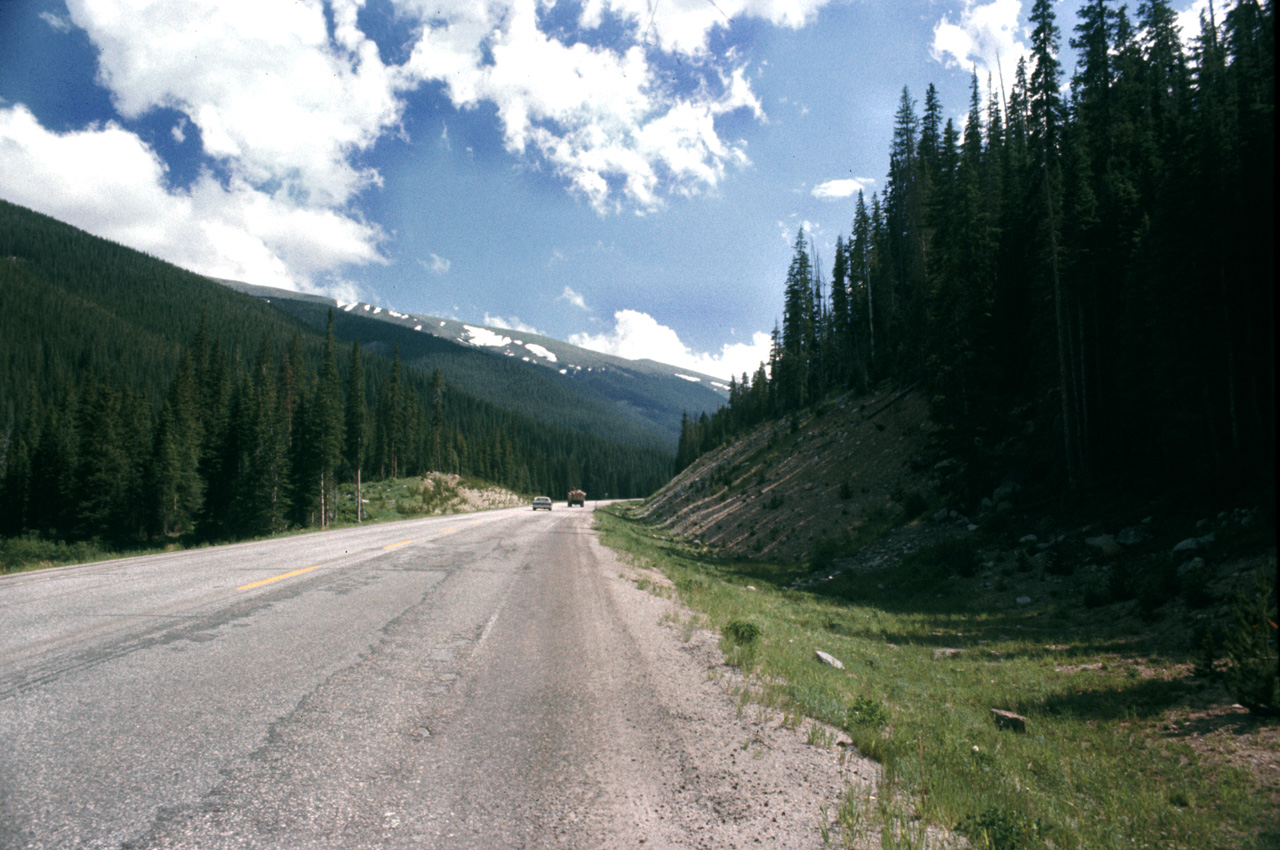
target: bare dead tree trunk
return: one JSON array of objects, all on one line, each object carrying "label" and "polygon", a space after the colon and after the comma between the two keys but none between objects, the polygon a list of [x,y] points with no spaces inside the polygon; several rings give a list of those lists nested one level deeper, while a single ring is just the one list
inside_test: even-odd
[{"label": "bare dead tree trunk", "polygon": [[1057,339],[1057,353],[1059,376],[1061,409],[1067,477],[1070,489],[1075,490],[1079,487],[1079,472],[1077,465],[1074,415],[1072,409],[1067,349],[1069,345],[1064,312],[1062,289],[1059,272],[1055,222],[1047,162],[1044,169],[1044,182],[1048,217],[1051,267]]}]

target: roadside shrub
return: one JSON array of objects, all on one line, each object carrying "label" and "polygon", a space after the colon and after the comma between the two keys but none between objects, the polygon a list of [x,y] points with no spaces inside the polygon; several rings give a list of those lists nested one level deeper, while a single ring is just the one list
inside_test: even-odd
[{"label": "roadside shrub", "polygon": [[943,578],[950,575],[958,575],[964,577],[972,577],[977,573],[980,563],[977,541],[961,537],[957,537],[944,540],[922,549],[910,557],[910,563],[918,569],[924,577]]},{"label": "roadside shrub", "polygon": [[103,547],[96,541],[79,541],[70,543],[43,539],[34,534],[18,537],[0,537],[0,572],[16,571],[33,567],[90,562],[110,557],[111,551]]},{"label": "roadside shrub", "polygon": [[1214,603],[1215,599],[1211,586],[1215,573],[1202,559],[1196,559],[1191,562],[1179,566],[1177,578],[1180,593],[1189,607],[1199,609],[1206,608]]},{"label": "roadside shrub", "polygon": [[981,814],[967,816],[958,823],[957,830],[968,837],[973,847],[985,850],[1020,850],[1024,848],[1045,846],[1045,840],[1050,829],[1038,819],[1033,820],[1022,812],[1010,811],[1000,807],[985,809]]},{"label": "roadside shrub", "polygon": [[902,517],[904,522],[916,519],[928,509],[928,503],[924,496],[918,491],[912,491],[906,495],[902,503]]},{"label": "roadside shrub", "polygon": [[852,731],[857,727],[867,727],[878,728],[887,724],[889,720],[888,710],[882,702],[868,697],[858,697],[845,706],[843,721],[840,725],[846,731]]},{"label": "roadside shrub", "polygon": [[1226,687],[1233,697],[1252,713],[1264,716],[1280,716],[1280,677],[1278,673],[1277,626],[1277,612],[1274,588],[1266,570],[1259,572],[1253,591],[1239,593],[1233,612],[1232,623],[1228,628],[1224,643],[1229,664],[1224,675]]},{"label": "roadside shrub", "polygon": [[1141,616],[1148,619],[1154,616],[1155,611],[1178,595],[1179,585],[1176,567],[1171,560],[1166,559],[1149,564],[1141,573],[1137,582],[1136,594],[1139,602]]},{"label": "roadside shrub", "polygon": [[1055,576],[1064,577],[1073,575],[1076,567],[1076,559],[1069,554],[1055,549],[1046,550],[1044,561],[1044,569],[1047,574]]},{"label": "roadside shrub", "polygon": [[846,551],[847,543],[839,538],[823,537],[813,548],[810,560],[811,569],[815,571],[825,571],[832,567],[835,559],[840,556]]},{"label": "roadside shrub", "polygon": [[739,646],[751,645],[763,635],[763,627],[751,620],[733,619],[726,624],[723,630],[724,636],[733,644]]},{"label": "roadside shrub", "polygon": [[1108,576],[1107,591],[1110,602],[1115,603],[1127,601],[1134,599],[1136,595],[1135,582],[1130,565],[1122,561],[1112,565]]}]

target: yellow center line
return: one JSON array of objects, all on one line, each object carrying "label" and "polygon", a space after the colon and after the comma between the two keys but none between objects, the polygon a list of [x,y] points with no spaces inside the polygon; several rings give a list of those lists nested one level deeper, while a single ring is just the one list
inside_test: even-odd
[{"label": "yellow center line", "polygon": [[446,529],[439,532],[441,535],[450,533],[458,531],[459,529],[455,527],[455,528]]},{"label": "yellow center line", "polygon": [[410,539],[387,545],[382,547],[384,550],[388,550],[413,543],[414,541]]},{"label": "yellow center line", "polygon": [[482,524],[486,521],[483,520],[479,520],[472,523],[472,526],[474,526]]},{"label": "yellow center line", "polygon": [[322,565],[317,565],[310,567],[301,569],[284,574],[262,580],[238,587],[237,590],[247,590],[309,572],[318,568]]}]

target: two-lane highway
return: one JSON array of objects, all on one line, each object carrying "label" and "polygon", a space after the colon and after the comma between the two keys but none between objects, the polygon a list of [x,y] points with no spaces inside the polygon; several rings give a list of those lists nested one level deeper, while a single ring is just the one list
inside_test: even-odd
[{"label": "two-lane highway", "polygon": [[764,733],[743,719],[736,703],[704,675],[716,650],[709,634],[698,657],[659,622],[670,606],[620,577],[625,568],[594,538],[590,511],[557,507],[550,513],[518,509],[396,523],[24,574],[0,579],[0,848],[298,847],[520,848],[727,847],[785,837],[788,846],[816,846],[819,805],[833,801],[842,780],[830,754],[749,749]]},{"label": "two-lane highway", "polygon": [[145,834],[160,812],[197,803],[231,767],[264,744],[271,729],[336,672],[348,668],[383,642],[387,627],[428,598],[451,573],[467,567],[466,593],[472,618],[462,617],[445,641],[476,636],[509,586],[519,563],[507,557],[518,539],[547,532],[572,516],[511,510],[383,525],[22,574],[0,581],[0,847],[112,847]]}]

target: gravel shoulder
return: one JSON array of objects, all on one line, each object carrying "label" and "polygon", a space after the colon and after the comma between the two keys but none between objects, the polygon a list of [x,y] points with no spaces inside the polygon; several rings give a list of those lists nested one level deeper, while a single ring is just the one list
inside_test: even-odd
[{"label": "gravel shoulder", "polygon": [[680,787],[669,787],[665,811],[644,811],[605,847],[680,847],[718,848],[771,847],[824,847],[820,829],[825,812],[835,812],[848,786],[873,786],[879,773],[877,764],[838,747],[823,748],[806,743],[806,727],[790,727],[779,714],[737,697],[748,685],[736,669],[725,665],[715,632],[691,626],[691,612],[660,591],[667,579],[656,572],[627,564],[593,538],[592,542],[620,621],[645,663],[652,698],[669,723],[654,743],[659,757],[682,770]]}]

